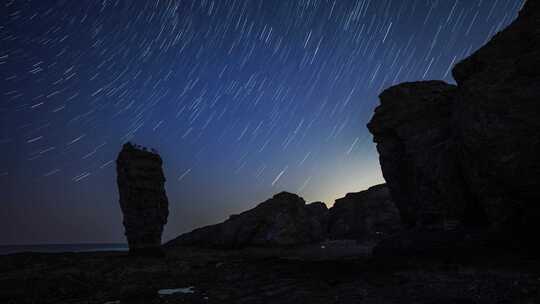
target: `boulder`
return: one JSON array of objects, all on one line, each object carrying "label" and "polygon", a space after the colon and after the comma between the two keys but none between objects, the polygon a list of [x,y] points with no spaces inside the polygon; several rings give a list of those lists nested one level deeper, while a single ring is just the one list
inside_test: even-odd
[{"label": "boulder", "polygon": [[197,229],[189,233],[184,234],[169,242],[166,246],[184,245],[225,248],[239,248],[251,246],[288,246],[306,244],[319,241],[324,239],[326,206],[322,203],[317,203],[306,205],[304,200],[296,194],[281,192],[252,209],[231,217],[222,223]]},{"label": "boulder", "polygon": [[117,180],[120,206],[123,214],[123,222],[130,252],[136,254],[160,254],[161,239],[164,226],[167,222],[168,212],[168,201],[164,187],[165,179],[162,169],[162,160],[159,155],[144,148],[127,143],[123,147],[117,158]]},{"label": "boulder", "polygon": [[395,206],[392,200],[387,186],[383,184],[371,187],[367,190],[355,193],[349,193],[344,197],[336,200],[334,206],[328,210],[328,238],[336,240],[345,239],[356,240],[364,242],[369,241],[376,240],[400,231],[401,227],[399,211]]}]

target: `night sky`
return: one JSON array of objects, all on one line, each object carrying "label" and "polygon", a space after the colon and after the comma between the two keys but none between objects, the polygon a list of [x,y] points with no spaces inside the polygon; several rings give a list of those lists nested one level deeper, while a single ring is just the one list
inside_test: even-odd
[{"label": "night sky", "polygon": [[124,242],[114,162],[122,144],[128,140],[158,150],[163,159],[171,212],[164,239],[206,224],[215,223],[285,190],[300,194],[308,201],[324,201],[330,206],[337,197],[383,182],[372,138],[365,127],[383,89],[400,82],[439,78],[453,83],[450,68],[515,19],[524,0],[201,0],[89,1],[5,0],[0,5],[0,204],[0,244],[29,243]]}]

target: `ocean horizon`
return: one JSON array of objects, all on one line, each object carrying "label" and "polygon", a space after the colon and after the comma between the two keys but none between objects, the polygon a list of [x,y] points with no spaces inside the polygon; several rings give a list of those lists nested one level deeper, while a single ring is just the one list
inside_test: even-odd
[{"label": "ocean horizon", "polygon": [[33,244],[11,245],[0,245],[0,255],[28,252],[39,253],[51,253],[74,252],[83,252],[106,251],[128,251],[128,244],[124,243],[87,243],[75,244]]}]

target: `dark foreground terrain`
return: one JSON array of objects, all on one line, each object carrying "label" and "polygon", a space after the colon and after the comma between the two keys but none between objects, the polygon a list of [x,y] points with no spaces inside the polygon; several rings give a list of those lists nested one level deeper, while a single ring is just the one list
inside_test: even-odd
[{"label": "dark foreground terrain", "polygon": [[[49,254],[23,253],[0,257],[0,303],[210,303],[431,303],[435,304],[502,303],[540,303],[540,259],[536,255],[524,253],[499,253],[440,257],[436,259],[403,259],[399,257],[380,259],[370,258],[361,252],[363,248],[326,244],[323,249],[319,246],[309,248],[272,250],[245,249],[240,251],[207,250],[182,247],[170,249],[165,258],[130,257],[126,253],[112,252]],[[160,295],[159,290],[186,288],[172,295]],[[356,258],[347,257],[348,253]]]}]

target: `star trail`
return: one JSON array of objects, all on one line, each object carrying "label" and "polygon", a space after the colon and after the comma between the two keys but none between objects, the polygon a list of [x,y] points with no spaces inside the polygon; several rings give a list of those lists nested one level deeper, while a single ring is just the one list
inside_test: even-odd
[{"label": "star trail", "polygon": [[514,20],[524,0],[274,0],[32,1],[7,0],[1,4],[0,43],[0,183],[2,206],[0,217],[0,243],[118,242],[123,240],[114,161],[123,143],[129,141],[156,149],[163,158],[171,214],[165,234],[166,239],[199,226],[216,222],[284,190],[297,193],[309,201],[323,201],[330,205],[337,197],[383,182],[374,145],[365,126],[377,104],[377,96],[384,88],[406,81],[441,79],[452,83],[451,68]]}]

